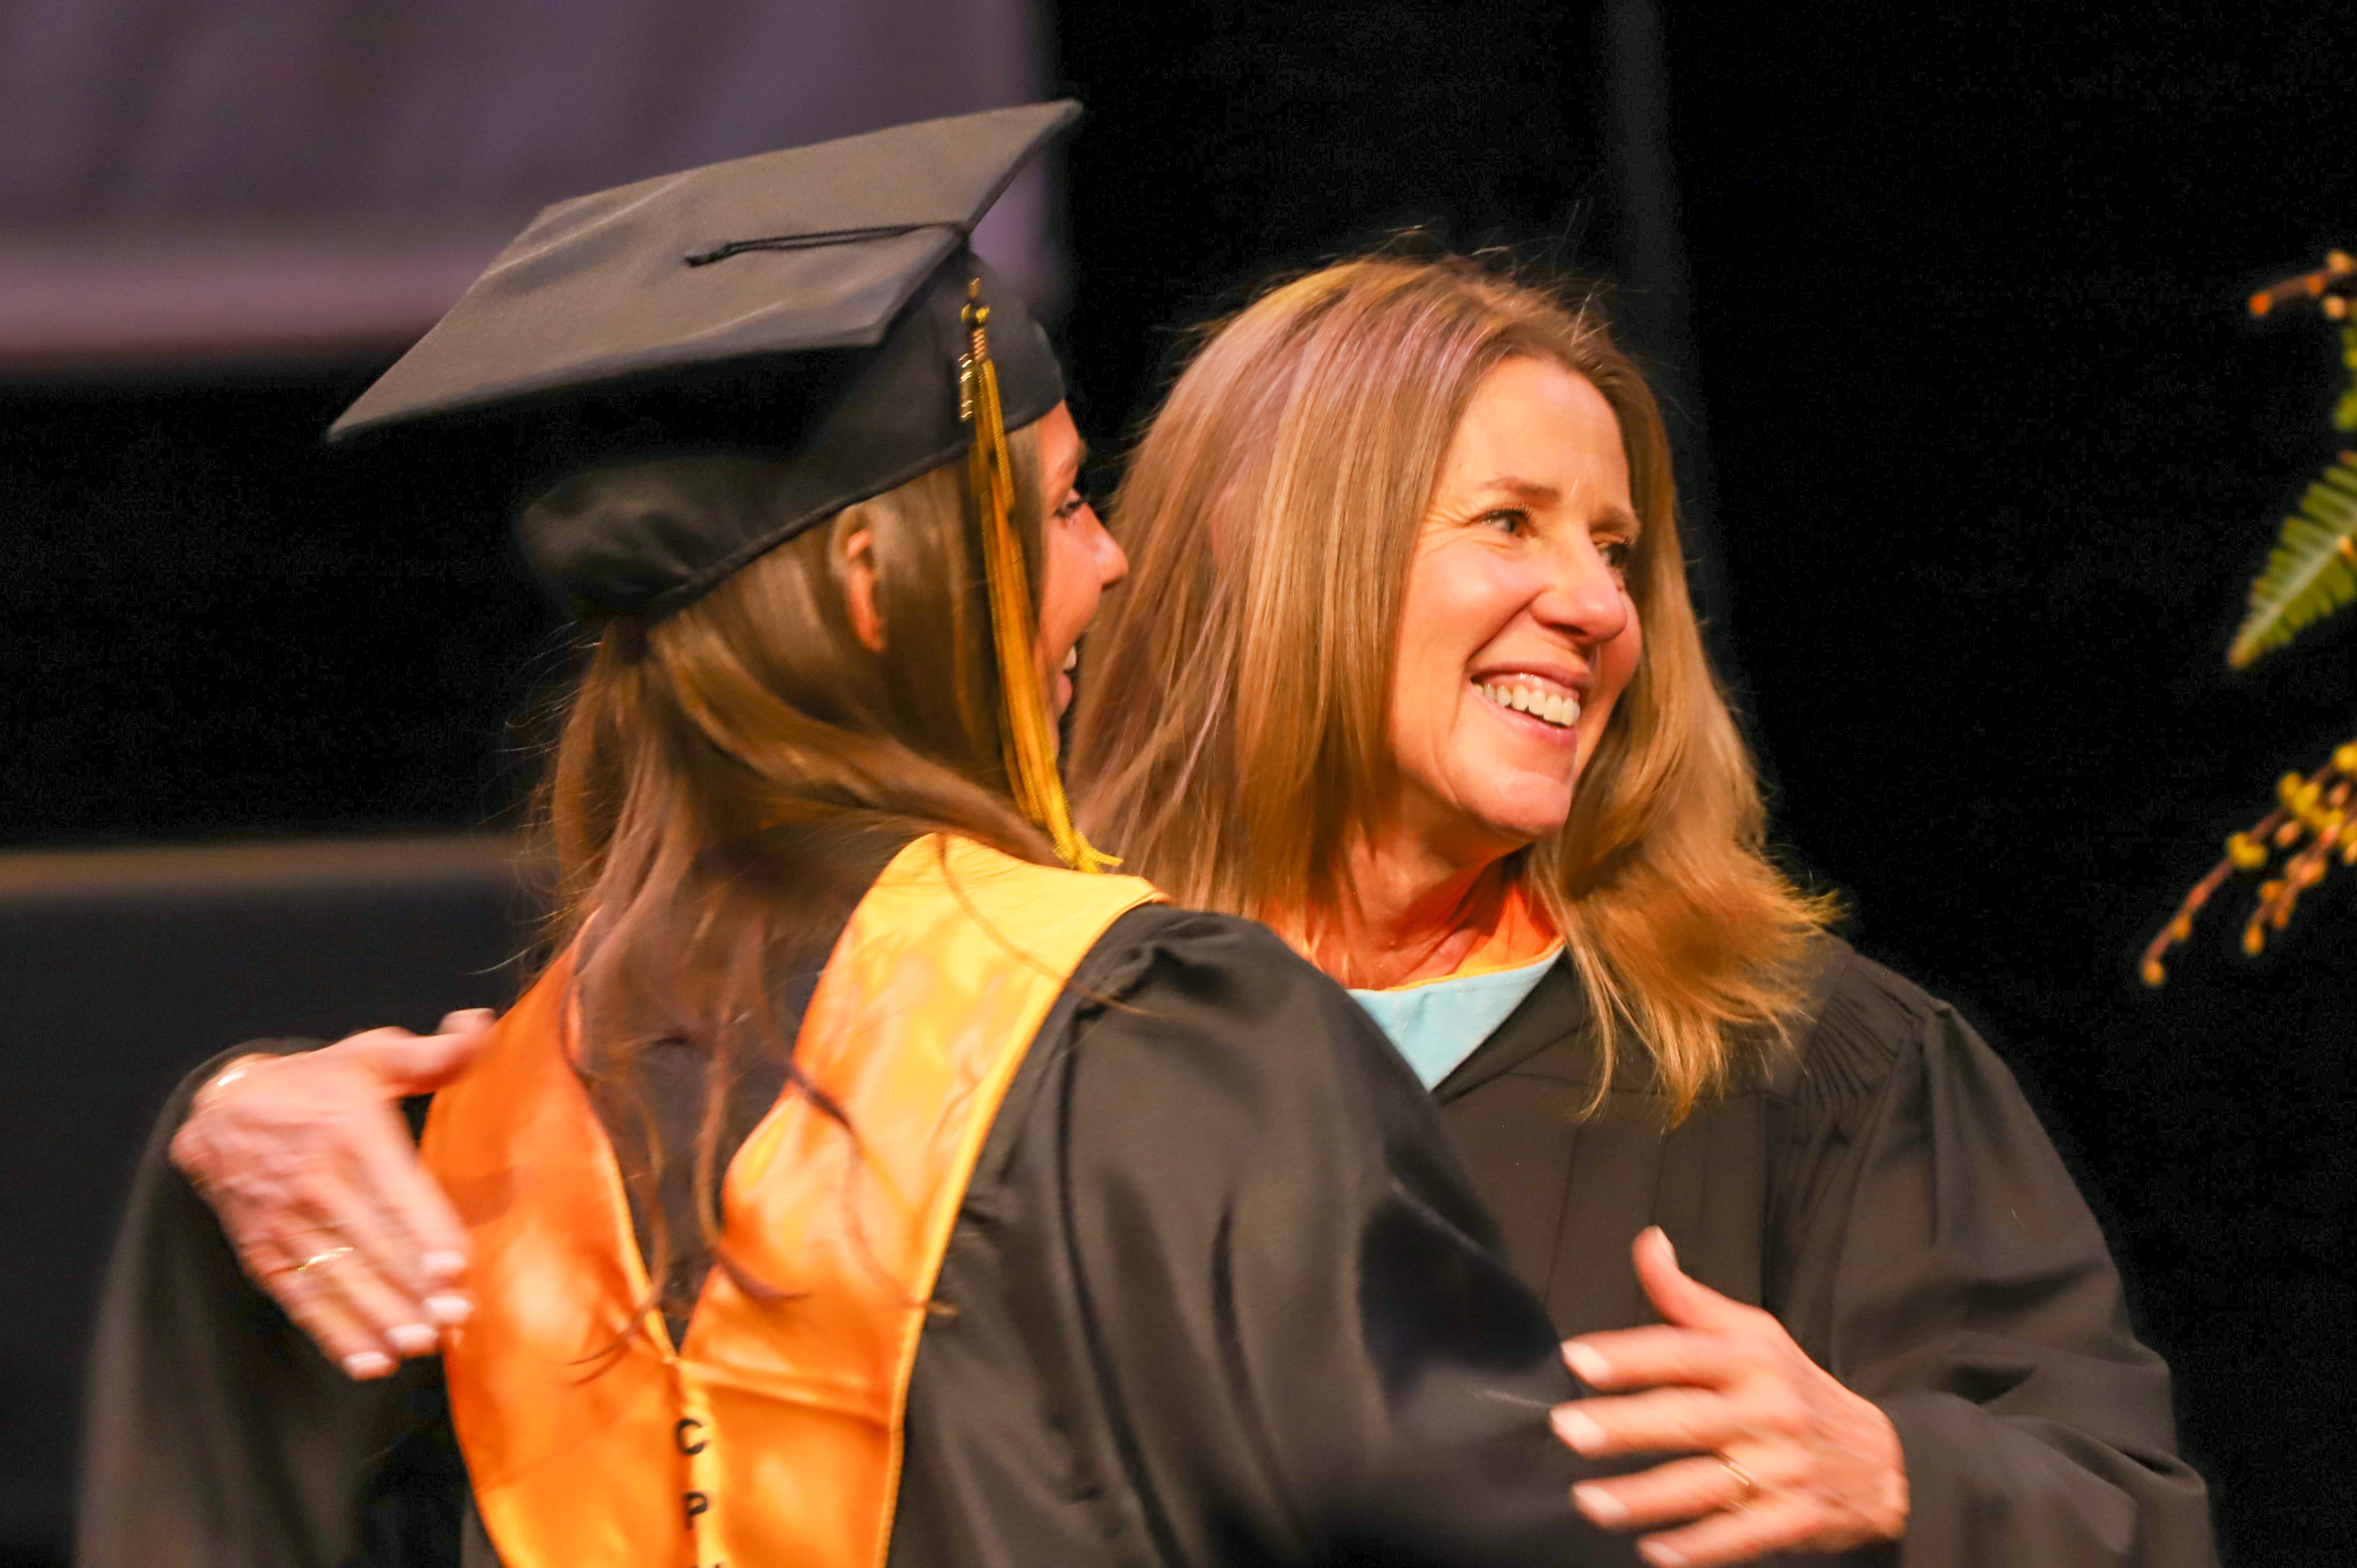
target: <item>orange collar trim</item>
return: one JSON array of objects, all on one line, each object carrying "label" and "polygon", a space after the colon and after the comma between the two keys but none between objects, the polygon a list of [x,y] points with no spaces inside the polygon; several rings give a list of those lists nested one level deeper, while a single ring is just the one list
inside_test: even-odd
[{"label": "orange collar trim", "polygon": [[1445,974],[1426,976],[1397,986],[1363,989],[1389,992],[1412,990],[1424,986],[1526,967],[1561,952],[1564,941],[1541,905],[1529,895],[1522,880],[1510,883],[1490,918],[1480,926],[1478,938],[1457,965]]}]

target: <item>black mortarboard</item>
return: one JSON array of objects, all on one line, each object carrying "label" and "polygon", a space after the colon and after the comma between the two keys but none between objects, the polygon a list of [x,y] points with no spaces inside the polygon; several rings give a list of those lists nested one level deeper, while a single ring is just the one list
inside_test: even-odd
[{"label": "black mortarboard", "polygon": [[969,288],[988,306],[988,338],[1006,429],[1047,414],[1065,395],[1058,362],[1019,299],[967,249],[971,231],[1024,165],[1081,113],[1064,101],[937,120],[718,164],[559,203],[543,211],[438,324],[350,407],[328,433],[332,439],[390,426],[511,433],[511,456],[539,484],[595,464],[702,449],[779,458],[779,503],[737,519],[571,514],[523,539],[533,565],[576,613],[616,613],[678,602],[847,506],[968,455],[975,435],[960,412],[960,360],[969,347]]},{"label": "black mortarboard", "polygon": [[1081,113],[1068,101],[949,118],[724,163],[560,203],[544,211],[443,319],[341,415],[330,438],[393,426],[486,436],[522,482],[541,486],[588,467],[701,451],[770,458],[763,505],[689,509],[651,503],[528,509],[522,524],[526,555],[576,614],[612,614],[674,606],[849,505],[963,458],[985,565],[1006,779],[1018,809],[1044,830],[1065,863],[1088,871],[1110,865],[1074,829],[1055,764],[1006,433],[1048,414],[1064,396],[1060,371],[1038,324],[968,248],[972,230],[1024,165]]}]

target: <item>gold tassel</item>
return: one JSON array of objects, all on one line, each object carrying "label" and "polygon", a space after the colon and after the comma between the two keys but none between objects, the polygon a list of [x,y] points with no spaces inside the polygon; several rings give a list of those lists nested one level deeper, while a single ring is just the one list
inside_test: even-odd
[{"label": "gold tassel", "polygon": [[1096,874],[1120,863],[1091,846],[1072,823],[1056,758],[1053,733],[1039,664],[1028,575],[1013,521],[1014,489],[997,380],[986,340],[987,306],[979,302],[979,279],[971,281],[962,319],[971,334],[968,352],[960,362],[960,416],[974,426],[968,477],[983,527],[985,569],[1001,700],[1000,716],[1005,766],[1020,811],[1049,835],[1060,859],[1075,870]]}]

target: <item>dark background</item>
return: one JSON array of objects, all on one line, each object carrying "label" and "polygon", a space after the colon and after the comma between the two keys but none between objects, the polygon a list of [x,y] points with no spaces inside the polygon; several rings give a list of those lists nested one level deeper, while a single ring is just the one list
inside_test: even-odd
[{"label": "dark background", "polygon": [[[1622,282],[1619,312],[1674,395],[1704,610],[1773,786],[1776,831],[1796,869],[1845,895],[1859,946],[1962,1005],[2018,1069],[2103,1216],[2128,1274],[2137,1324],[2175,1364],[2185,1446],[2212,1480],[2229,1563],[2335,1562],[2354,1552],[2349,1042],[2357,874],[2327,884],[2261,961],[2231,950],[2247,891],[2225,894],[2158,993],[2136,983],[2135,955],[2287,767],[2309,768],[2357,726],[2349,628],[2328,626],[2242,676],[2224,670],[2223,644],[2283,511],[2330,452],[2338,341],[2311,315],[2251,324],[2243,295],[2357,239],[2347,25],[2327,6],[1738,6],[1064,3],[1051,70],[1092,112],[1067,161],[1071,347],[1084,424],[1116,457],[1191,326],[1244,301],[1254,280],[1425,225],[1453,247],[1497,244]],[[441,477],[317,450],[315,434],[382,362],[344,359],[166,377],[20,375],[0,383],[0,617],[14,677],[0,686],[0,833],[27,845],[503,823],[531,770],[506,720],[562,667],[555,620],[512,573],[501,526]]]}]

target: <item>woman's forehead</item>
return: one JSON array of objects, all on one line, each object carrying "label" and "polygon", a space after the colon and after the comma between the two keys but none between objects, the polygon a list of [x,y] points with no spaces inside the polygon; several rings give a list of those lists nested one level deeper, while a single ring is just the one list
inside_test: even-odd
[{"label": "woman's forehead", "polygon": [[1534,507],[1578,506],[1631,512],[1629,467],[1618,415],[1591,381],[1551,362],[1516,358],[1493,368],[1477,387],[1452,435],[1440,478],[1442,488],[1456,494],[1491,493]]}]

